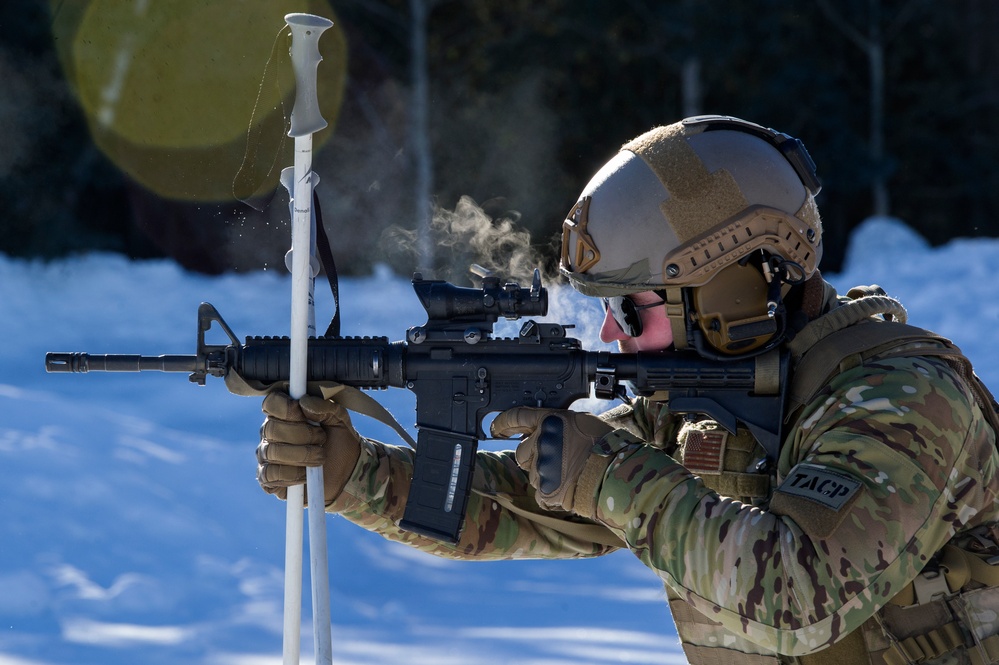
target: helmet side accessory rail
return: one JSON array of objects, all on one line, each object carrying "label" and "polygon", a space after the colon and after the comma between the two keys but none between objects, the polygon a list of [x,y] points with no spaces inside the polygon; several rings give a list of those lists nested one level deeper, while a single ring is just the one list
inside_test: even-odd
[{"label": "helmet side accessory rail", "polygon": [[814,271],[819,258],[818,235],[803,222],[781,211],[764,206],[752,206],[698,239],[667,255],[663,261],[663,283],[687,286],[699,286],[708,282],[723,268],[739,262],[758,249],[769,249],[802,269],[806,274]]}]

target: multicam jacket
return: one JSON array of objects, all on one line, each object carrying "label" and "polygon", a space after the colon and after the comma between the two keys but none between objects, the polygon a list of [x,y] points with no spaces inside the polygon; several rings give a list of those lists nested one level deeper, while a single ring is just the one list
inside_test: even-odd
[{"label": "multicam jacket", "polygon": [[[456,559],[563,558],[596,556],[626,546],[663,580],[687,656],[694,663],[720,662],[709,650],[760,654],[753,662],[785,662],[864,636],[866,653],[884,652],[882,662],[985,663],[999,661],[999,653],[974,645],[969,629],[981,639],[999,632],[999,610],[994,593],[977,604],[968,600],[976,587],[997,585],[965,578],[931,597],[925,584],[915,588],[932,614],[898,616],[903,607],[916,607],[912,584],[922,571],[949,572],[955,565],[940,567],[940,554],[950,542],[982,549],[981,562],[999,553],[990,528],[999,521],[996,439],[968,382],[943,358],[928,354],[875,358],[837,374],[795,415],[776,464],[767,465],[759,447],[745,434],[729,435],[711,421],[688,422],[646,398],[602,416],[620,428],[604,441],[600,453],[614,456],[597,494],[596,525],[567,514],[546,513],[537,506],[525,473],[516,465],[513,452],[479,452],[465,526],[457,545],[445,544],[399,529],[412,472],[413,450],[367,441],[346,490],[328,509],[368,529],[433,554]],[[926,648],[926,634],[897,634],[915,617],[935,630],[960,613],[948,645]]]}]

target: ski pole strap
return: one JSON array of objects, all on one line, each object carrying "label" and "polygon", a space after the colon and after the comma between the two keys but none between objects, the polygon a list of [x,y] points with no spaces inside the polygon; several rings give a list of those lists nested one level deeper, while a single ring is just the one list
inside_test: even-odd
[{"label": "ski pole strap", "polygon": [[327,337],[340,337],[341,321],[339,299],[338,276],[329,240],[322,218],[320,203],[317,192],[313,189],[313,207],[316,217],[316,248],[329,283],[334,301],[334,313],[330,323],[325,333]]}]

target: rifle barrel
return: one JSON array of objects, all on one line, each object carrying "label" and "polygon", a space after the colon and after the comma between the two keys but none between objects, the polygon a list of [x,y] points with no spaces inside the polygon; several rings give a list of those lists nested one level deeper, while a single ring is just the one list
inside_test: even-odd
[{"label": "rifle barrel", "polygon": [[47,372],[61,372],[84,373],[92,371],[113,372],[161,371],[166,372],[193,372],[197,370],[198,360],[197,355],[166,355],[152,356],[117,354],[98,355],[85,353],[55,353],[46,353],[45,366]]}]

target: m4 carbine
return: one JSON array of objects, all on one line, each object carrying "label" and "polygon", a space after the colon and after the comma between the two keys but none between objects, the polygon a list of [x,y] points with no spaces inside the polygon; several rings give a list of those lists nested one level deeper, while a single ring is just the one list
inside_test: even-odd
[{"label": "m4 carbine", "polygon": [[[415,393],[418,436],[412,482],[401,528],[444,541],[457,543],[463,523],[478,442],[485,434],[481,426],[488,414],[519,406],[562,409],[591,394],[603,399],[625,398],[627,381],[635,393],[666,401],[673,412],[706,415],[733,433],[740,424],[748,428],[775,461],[781,430],[788,359],[776,352],[760,357],[722,361],[705,359],[692,352],[661,351],[632,354],[585,351],[579,340],[568,337],[566,324],[526,320],[515,338],[493,338],[493,326],[500,316],[510,320],[547,314],[548,296],[536,271],[531,289],[486,276],[481,289],[458,287],[444,281],[413,278],[413,287],[428,315],[426,324],[408,329],[405,341],[390,342],[388,338],[320,337],[310,339],[308,347],[308,381],[336,383],[363,389],[406,388]],[[248,337],[242,345],[211,303],[199,306],[196,355],[97,355],[82,353],[47,353],[46,368],[48,372],[143,371],[189,372],[191,381],[204,385],[207,376],[230,377],[233,372],[246,383],[264,389],[289,378],[289,339],[278,337]],[[229,339],[229,344],[206,344],[205,334],[217,322]]]}]

